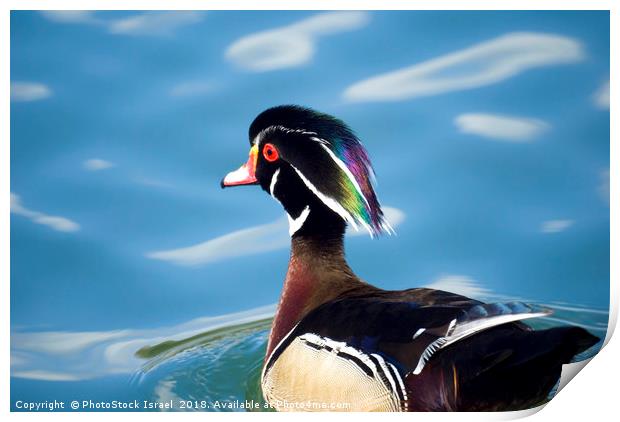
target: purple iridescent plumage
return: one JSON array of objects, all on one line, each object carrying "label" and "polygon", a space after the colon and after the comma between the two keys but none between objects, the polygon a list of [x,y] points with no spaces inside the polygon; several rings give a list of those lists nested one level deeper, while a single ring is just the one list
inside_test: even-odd
[{"label": "purple iridescent plumage", "polygon": [[[330,145],[335,155],[344,163],[359,186],[359,192],[356,186],[347,183],[343,183],[347,191],[343,193],[343,207],[367,228],[372,236],[385,232],[391,233],[392,229],[386,221],[373,188],[374,176],[373,168],[366,150],[354,134],[350,132],[350,136],[338,138],[330,140]],[[342,177],[349,177],[343,173]]]},{"label": "purple iridescent plumage", "polygon": [[[284,158],[294,159],[297,168],[306,167],[304,177],[313,184],[313,188],[317,190],[329,200],[335,201],[337,205],[330,203],[326,204],[356,228],[360,225],[367,229],[371,236],[394,232],[384,216],[381,207],[373,188],[374,174],[369,157],[364,147],[351,129],[342,121],[330,115],[318,112],[311,109],[293,105],[286,105],[272,108],[265,111],[256,118],[250,127],[249,133],[250,143],[263,136],[277,137],[278,132],[298,145],[293,150],[288,150],[286,143],[279,143]],[[319,147],[301,148],[297,141],[307,140]],[[291,157],[303,150],[307,154],[302,161],[296,161],[300,157]],[[321,160],[323,166],[320,173],[312,163]],[[324,155],[328,155],[333,164],[329,166],[329,162]],[[317,153],[324,156],[314,158]],[[322,180],[328,176],[330,181]]]}]

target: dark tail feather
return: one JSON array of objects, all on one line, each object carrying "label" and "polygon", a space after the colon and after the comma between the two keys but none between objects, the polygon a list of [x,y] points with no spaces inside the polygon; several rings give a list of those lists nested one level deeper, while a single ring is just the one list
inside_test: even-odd
[{"label": "dark tail feather", "polygon": [[588,349],[598,342],[599,338],[580,327],[558,327],[545,330],[512,332],[504,336],[497,336],[489,342],[489,350],[495,350],[486,363],[481,365],[479,374],[470,378],[462,390],[461,405],[465,410],[518,410],[537,406],[548,400],[549,394],[559,379],[563,364],[569,363],[578,354]]},{"label": "dark tail feather", "polygon": [[576,355],[588,349],[597,343],[600,339],[582,328],[573,326],[569,327],[560,327],[524,333],[524,338],[518,348],[515,349],[516,352],[511,360],[512,365],[521,365],[532,360],[541,360],[545,362],[550,366],[570,363]]},{"label": "dark tail feather", "polygon": [[567,330],[565,344],[573,345],[574,351],[573,356],[577,354],[581,353],[593,346],[601,340],[599,337],[593,335],[586,330],[580,327],[569,327]]}]

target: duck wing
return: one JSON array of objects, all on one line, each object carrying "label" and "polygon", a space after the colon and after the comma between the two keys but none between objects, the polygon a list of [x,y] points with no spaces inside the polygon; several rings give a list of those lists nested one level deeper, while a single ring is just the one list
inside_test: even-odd
[{"label": "duck wing", "polygon": [[[366,353],[374,353],[382,356],[395,366],[404,374],[412,373],[418,375],[436,352],[468,337],[493,327],[527,319],[548,315],[551,311],[519,302],[485,304],[469,300],[434,302],[429,306],[428,302],[408,301],[395,301],[389,297],[379,300],[375,296],[339,299],[320,306],[305,317],[274,352],[270,360],[277,358],[278,349],[283,350],[286,346],[287,342],[302,335],[310,343],[321,340],[322,343],[339,342]],[[520,330],[529,330],[525,325],[514,326]]]},{"label": "duck wing", "polygon": [[538,406],[549,400],[549,394],[560,379],[563,364],[571,362],[575,355],[593,346],[599,339],[580,327],[563,326],[542,330],[528,330],[516,329],[514,324],[504,324],[481,332],[460,342],[454,347],[447,347],[434,355],[419,375],[409,374],[404,380],[409,396],[416,398],[408,403],[410,411],[443,411],[448,410],[471,411],[503,411],[520,410]]},{"label": "duck wing", "polygon": [[562,364],[570,361],[574,355],[592,346],[599,340],[580,327],[561,327],[535,331],[520,321],[551,314],[551,310],[519,302],[484,303],[451,293],[426,289],[414,289],[400,292],[382,291],[341,297],[318,307],[301,320],[272,352],[263,370],[263,389],[267,397],[273,400],[294,401],[310,397],[319,402],[337,398],[353,406],[350,410],[494,410],[520,409],[530,407],[543,402],[559,378]]}]

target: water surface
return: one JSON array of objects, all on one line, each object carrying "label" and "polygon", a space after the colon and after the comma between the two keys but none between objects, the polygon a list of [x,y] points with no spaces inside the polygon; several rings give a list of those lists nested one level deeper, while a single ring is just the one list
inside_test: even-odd
[{"label": "water surface", "polygon": [[[552,317],[531,322],[543,326],[568,323],[581,325],[603,338],[609,304],[609,11],[513,11],[509,12],[373,11],[327,17],[330,27],[309,38],[311,55],[297,65],[256,72],[247,61],[232,60],[227,51],[240,39],[276,29],[325,25],[325,17],[314,11],[218,11],[157,14],[134,11],[68,13],[15,11],[11,12],[11,223],[10,227],[11,401],[60,400],[124,401],[165,399],[240,400],[260,397],[257,381],[268,328],[287,268],[289,239],[286,217],[280,205],[257,187],[220,190],[220,179],[248,158],[247,128],[254,117],[268,106],[292,103],[313,107],[343,119],[356,131],[370,154],[377,176],[377,195],[398,235],[372,240],[360,232],[349,232],[345,242],[349,264],[361,278],[381,288],[396,290],[427,285],[486,300],[521,300],[548,305],[557,311]],[[549,41],[548,34],[570,46],[570,59],[557,61],[558,50],[548,50],[550,63],[538,54],[540,43],[523,43],[479,59],[462,61],[432,76],[442,80],[472,75],[486,83],[390,101],[351,101],[346,90],[363,80],[454,54],[467,58],[472,47],[517,33]],[[531,137],[487,135],[462,128],[461,117],[473,114],[508,116],[537,129]],[[533,50],[540,66],[521,68],[499,80],[478,74],[488,63],[526,57]]]}]

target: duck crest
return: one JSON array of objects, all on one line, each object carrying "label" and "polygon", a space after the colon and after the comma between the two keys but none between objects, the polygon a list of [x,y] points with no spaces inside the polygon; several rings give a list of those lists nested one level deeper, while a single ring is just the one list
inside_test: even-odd
[{"label": "duck crest", "polygon": [[[392,234],[393,230],[383,213],[373,187],[375,176],[368,154],[356,134],[342,121],[332,116],[303,107],[290,105],[276,107],[266,110],[257,117],[250,128],[250,143],[258,149],[265,144],[273,142],[280,150],[283,158],[293,169],[309,190],[329,208],[357,230],[360,225],[367,230],[372,237],[383,233]],[[269,183],[269,189],[273,196],[273,184]]]},{"label": "duck crest", "polygon": [[353,218],[352,224],[359,223],[366,228],[371,236],[383,233],[392,234],[393,230],[385,218],[373,188],[374,172],[367,153],[360,140],[349,130],[349,135],[342,135],[332,138],[328,141],[314,137],[312,139],[316,140],[340,169],[338,181],[341,186],[340,202],[343,207]]}]

